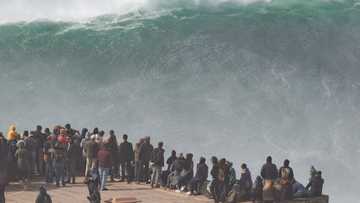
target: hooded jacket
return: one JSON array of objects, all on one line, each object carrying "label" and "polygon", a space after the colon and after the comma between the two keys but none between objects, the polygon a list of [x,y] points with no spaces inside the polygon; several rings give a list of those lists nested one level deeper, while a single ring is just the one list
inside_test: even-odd
[{"label": "hooded jacket", "polygon": [[7,135],[7,139],[8,141],[12,141],[16,140],[17,136],[16,127],[15,125],[11,125],[9,128],[8,134]]}]

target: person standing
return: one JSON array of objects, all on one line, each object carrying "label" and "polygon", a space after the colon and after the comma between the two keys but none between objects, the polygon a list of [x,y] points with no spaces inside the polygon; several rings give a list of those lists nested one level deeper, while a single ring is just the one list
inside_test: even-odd
[{"label": "person standing", "polygon": [[144,143],[144,139],[140,139],[138,143],[136,143],[134,151],[135,168],[135,180],[137,184],[139,184],[141,180],[141,167],[142,167],[140,158],[139,154],[140,156],[140,148],[143,143]]},{"label": "person standing", "polygon": [[85,182],[87,181],[89,176],[90,176],[90,173],[95,167],[97,157],[98,145],[95,140],[96,140],[96,134],[92,134],[94,135],[91,135],[91,139],[87,141],[86,141],[84,150],[86,155],[86,161],[85,178]]},{"label": "person standing", "polygon": [[[8,145],[6,140],[4,137],[2,132],[0,132],[0,162],[2,166],[6,166],[8,162]],[[7,167],[0,167],[0,203],[5,203],[5,189],[8,182],[7,175]]]},{"label": "person standing", "polygon": [[128,184],[129,183],[132,181],[132,177],[131,164],[134,159],[134,153],[132,143],[128,142],[128,137],[125,133],[123,136],[123,141],[120,145],[119,150],[119,156],[121,168],[121,181],[125,181],[126,178],[127,180]]},{"label": "person standing", "polygon": [[[65,187],[65,146],[64,140],[60,139],[59,138],[59,142],[55,144],[53,156],[55,173],[56,179],[56,186],[59,187],[60,185],[60,180],[62,185],[63,186]],[[58,137],[61,138],[63,137]]]},{"label": "person standing", "polygon": [[110,150],[109,144],[107,143],[103,143],[100,148],[100,149],[97,154],[98,166],[99,173],[101,184],[100,189],[103,191],[109,190],[105,187],[106,185],[107,177],[108,177],[110,169],[112,165],[111,155]]},{"label": "person standing", "polygon": [[165,150],[163,148],[163,142],[159,142],[158,144],[158,148],[155,148],[152,154],[152,160],[151,158],[152,166],[152,172],[151,187],[153,188],[154,186],[158,188],[159,186],[160,188],[160,178],[163,166],[164,166],[164,154]]},{"label": "person standing", "polygon": [[70,143],[68,145],[68,149],[67,154],[69,163],[68,174],[69,175],[68,180],[69,183],[75,184],[75,180],[77,173],[78,164],[80,164],[82,151],[81,152],[80,144],[78,139],[70,139]]},{"label": "person standing", "polygon": [[139,158],[141,162],[141,170],[140,174],[142,178],[142,182],[143,181],[146,183],[148,183],[150,174],[149,167],[149,162],[150,162],[153,150],[153,146],[150,143],[150,137],[147,137],[146,136],[145,141],[140,147]]},{"label": "person standing", "polygon": [[29,151],[25,148],[25,144],[24,141],[19,141],[17,144],[18,148],[16,151],[15,155],[17,164],[18,171],[18,175],[20,179],[23,183],[24,189],[26,188],[26,184],[30,182],[30,172],[31,174],[30,163],[31,157]]},{"label": "person standing", "polygon": [[119,170],[119,149],[117,139],[114,130],[110,130],[109,135],[110,133],[109,144],[110,150],[112,158],[112,166],[110,172],[111,177],[111,181],[114,181],[114,178],[118,178]]}]

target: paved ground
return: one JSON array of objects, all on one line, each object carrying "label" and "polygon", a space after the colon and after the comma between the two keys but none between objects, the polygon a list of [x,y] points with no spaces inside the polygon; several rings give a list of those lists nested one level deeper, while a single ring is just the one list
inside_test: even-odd
[{"label": "paved ground", "polygon": [[[190,196],[161,189],[152,189],[147,185],[143,185],[120,183],[117,182],[108,184],[109,191],[102,192],[102,201],[115,197],[117,198],[130,197],[135,197],[145,203],[211,203],[214,202],[202,196]],[[51,185],[46,186],[53,200],[53,203],[88,203],[86,198],[88,194],[86,185],[82,184],[68,184],[67,186],[58,188]],[[43,184],[40,180],[32,184],[27,190],[23,190],[23,186],[17,183],[13,183],[7,188],[6,197],[6,203],[34,203],[38,192],[38,188]]]}]

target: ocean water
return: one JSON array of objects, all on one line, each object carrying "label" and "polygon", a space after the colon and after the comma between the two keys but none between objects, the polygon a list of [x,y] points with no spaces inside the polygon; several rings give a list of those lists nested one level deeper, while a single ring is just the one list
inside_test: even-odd
[{"label": "ocean water", "polygon": [[272,1],[210,0],[183,0],[165,1],[157,0],[111,1],[104,3],[100,1],[71,0],[50,2],[42,0],[27,1],[19,0],[8,2],[0,0],[0,129],[5,132],[9,124],[16,123],[20,131],[40,124],[48,126],[70,122],[77,128],[97,126],[106,130],[115,129],[118,134],[127,133],[133,141],[144,136],[151,136],[154,143],[160,140],[164,141],[168,152],[173,148],[181,152],[193,152],[198,156],[218,155],[233,161],[237,168],[245,161],[256,176],[267,155],[271,155],[279,166],[285,158],[290,158],[297,179],[305,185],[311,164],[322,171],[325,179],[325,192],[330,194],[331,202],[360,202],[357,187],[359,180],[360,158],[360,2],[353,0],[276,0]]}]

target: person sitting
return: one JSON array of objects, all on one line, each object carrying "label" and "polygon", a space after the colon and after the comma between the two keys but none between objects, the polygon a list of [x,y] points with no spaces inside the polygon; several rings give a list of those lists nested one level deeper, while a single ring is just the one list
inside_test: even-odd
[{"label": "person sitting", "polygon": [[324,182],[324,179],[322,177],[322,173],[321,171],[317,171],[311,178],[305,189],[306,189],[307,196],[311,197],[315,197],[320,196],[322,195],[322,191]]},{"label": "person sitting", "polygon": [[206,159],[203,157],[201,157],[199,162],[197,166],[197,169],[195,177],[190,181],[190,188],[189,195],[200,194],[199,187],[207,180],[208,176],[208,167],[206,164]]},{"label": "person sitting", "polygon": [[172,189],[176,189],[176,188],[178,185],[179,179],[182,171],[184,167],[185,159],[182,153],[181,153],[177,159],[176,159],[172,165],[171,170],[171,172],[168,177],[167,188]]},{"label": "person sitting", "polygon": [[264,188],[263,182],[263,178],[262,180],[261,176],[257,176],[254,183],[254,187],[252,189],[252,199],[255,203],[262,202],[263,198],[263,186]]},{"label": "person sitting", "polygon": [[[194,172],[193,154],[190,153],[186,155],[186,159],[185,160],[183,169],[180,175],[179,181],[178,184],[178,188],[183,192],[187,190],[187,187],[192,178],[193,178]],[[176,191],[179,192],[179,190]]]},{"label": "person sitting", "polygon": [[274,189],[273,184],[274,186],[274,182],[278,177],[278,171],[276,165],[272,163],[272,157],[270,156],[268,156],[266,160],[266,162],[263,166],[261,170],[261,175],[264,180],[263,198],[264,201],[267,202],[273,202],[276,198],[274,194]]},{"label": "person sitting", "polygon": [[212,168],[210,172],[212,179],[211,183],[210,184],[210,191],[211,195],[215,202],[218,202],[219,198],[217,195],[218,182],[217,179],[219,173],[219,169],[218,158],[214,156],[211,158],[212,164]]},{"label": "person sitting", "polygon": [[166,186],[168,181],[168,177],[172,171],[171,172],[171,168],[173,164],[177,158],[176,151],[174,150],[171,152],[171,156],[167,159],[166,163],[168,166],[166,170],[162,171],[161,176],[161,182],[160,184],[164,187]]},{"label": "person sitting", "polygon": [[240,189],[241,193],[240,192],[241,196],[240,199],[244,200],[248,200],[250,198],[251,194],[252,184],[252,180],[250,171],[245,163],[244,162],[241,166],[241,176],[239,182]]},{"label": "person sitting", "polygon": [[292,169],[290,166],[289,167],[290,161],[286,159],[284,162],[284,164],[279,170],[280,183],[281,187],[280,194],[280,200],[291,200],[293,197],[292,185],[294,181],[294,174]]},{"label": "person sitting", "polygon": [[52,200],[50,196],[47,192],[45,188],[42,185],[40,188],[40,191],[38,195],[35,203],[52,203]]},{"label": "person sitting", "polygon": [[304,185],[297,181],[295,179],[294,182],[292,186],[293,197],[296,198],[301,198],[305,196],[305,190],[306,192]]},{"label": "person sitting", "polygon": [[226,198],[227,193],[227,189],[229,177],[229,169],[227,165],[226,164],[226,159],[221,159],[218,163],[218,172],[217,181],[217,186],[215,189],[216,197],[215,202],[224,202]]}]

